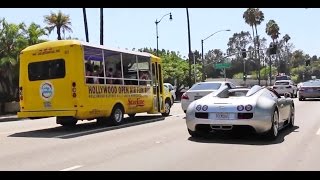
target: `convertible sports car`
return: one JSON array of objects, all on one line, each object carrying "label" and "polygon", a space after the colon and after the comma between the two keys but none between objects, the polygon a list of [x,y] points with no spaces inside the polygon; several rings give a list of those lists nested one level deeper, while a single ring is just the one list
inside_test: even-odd
[{"label": "convertible sports car", "polygon": [[266,135],[272,139],[276,139],[278,135],[279,130],[286,126],[293,127],[294,125],[294,120],[295,112],[293,99],[290,98],[290,94],[286,93],[284,97],[279,96],[273,89],[258,86],[254,86],[250,89],[246,88],[230,89],[225,88],[217,92],[209,94],[202,98],[191,103],[187,109],[186,118],[186,122],[189,134],[193,137],[198,137],[210,132],[221,130],[231,130],[234,128],[248,127],[252,129],[257,133]]}]

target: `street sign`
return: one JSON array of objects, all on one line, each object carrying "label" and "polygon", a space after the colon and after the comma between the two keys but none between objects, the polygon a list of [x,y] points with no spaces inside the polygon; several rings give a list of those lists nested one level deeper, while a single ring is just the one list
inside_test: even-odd
[{"label": "street sign", "polygon": [[217,69],[221,69],[230,68],[231,66],[231,64],[229,63],[218,63],[214,65],[214,68]]}]

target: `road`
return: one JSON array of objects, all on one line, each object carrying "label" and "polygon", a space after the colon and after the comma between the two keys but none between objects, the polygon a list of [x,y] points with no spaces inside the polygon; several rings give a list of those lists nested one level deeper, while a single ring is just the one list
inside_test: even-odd
[{"label": "road", "polygon": [[137,122],[130,120],[122,127],[108,127],[104,125],[98,125],[93,121],[80,122],[75,128],[66,128],[56,124],[55,119],[51,118],[5,122],[0,122],[0,139],[1,143],[0,164],[0,170],[49,171],[81,171],[94,170],[98,171],[119,170],[166,170],[170,171],[179,170],[185,171],[192,170],[269,170],[320,170],[320,156],[319,152],[320,146],[320,101],[306,101],[300,102],[295,98],[296,115],[295,128],[281,130],[277,141],[269,141],[253,135],[246,136],[218,135],[209,138],[199,139],[191,138],[187,132],[184,116],[179,103],[175,103],[172,109],[171,116],[164,119],[159,116],[140,116]]}]

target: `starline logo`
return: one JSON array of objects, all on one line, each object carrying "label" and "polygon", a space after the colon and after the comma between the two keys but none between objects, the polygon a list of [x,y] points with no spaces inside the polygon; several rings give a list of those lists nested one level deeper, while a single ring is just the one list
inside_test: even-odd
[{"label": "starline logo", "polygon": [[128,101],[128,105],[131,106],[136,106],[136,107],[140,106],[144,106],[144,100],[140,99],[141,98],[138,98],[134,99],[129,99]]}]

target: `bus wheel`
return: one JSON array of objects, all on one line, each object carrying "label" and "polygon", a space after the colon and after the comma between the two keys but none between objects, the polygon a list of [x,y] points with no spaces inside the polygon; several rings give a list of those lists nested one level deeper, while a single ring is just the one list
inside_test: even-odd
[{"label": "bus wheel", "polygon": [[113,108],[112,113],[110,117],[111,123],[114,125],[119,125],[123,123],[124,116],[124,112],[123,107],[119,104],[118,104]]},{"label": "bus wheel", "polygon": [[129,114],[127,115],[131,118],[134,118],[136,114],[137,113],[131,113],[133,114]]},{"label": "bus wheel", "polygon": [[73,117],[56,117],[56,123],[62,125],[62,126],[71,127],[76,125],[78,120]]},{"label": "bus wheel", "polygon": [[165,103],[165,107],[164,105],[165,112],[161,114],[163,115],[161,116],[169,116],[170,112],[171,104],[170,105],[170,100],[166,100]]}]

